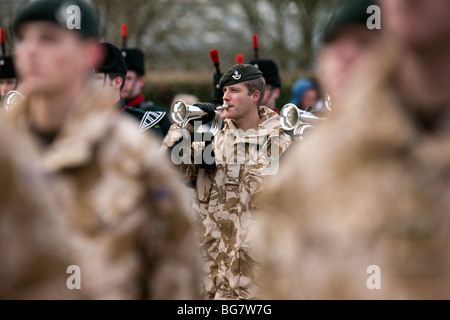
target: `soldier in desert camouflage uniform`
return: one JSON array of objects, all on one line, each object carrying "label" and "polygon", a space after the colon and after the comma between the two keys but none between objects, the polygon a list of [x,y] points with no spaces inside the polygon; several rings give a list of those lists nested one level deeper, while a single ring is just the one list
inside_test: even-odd
[{"label": "soldier in desert camouflage uniform", "polygon": [[[254,214],[259,207],[261,193],[265,187],[265,178],[276,171],[279,156],[290,146],[290,137],[284,133],[279,123],[279,116],[273,111],[261,104],[264,95],[265,83],[261,73],[255,66],[248,64],[239,64],[232,67],[224,74],[219,83],[224,92],[223,101],[230,107],[220,111],[225,126],[213,137],[210,148],[203,149],[203,163],[190,163],[190,152],[182,153],[184,161],[178,165],[185,182],[197,179],[194,195],[193,213],[202,226],[200,239],[203,255],[203,269],[205,273],[204,285],[205,299],[253,299],[259,297],[257,281],[258,259],[253,253],[253,227],[256,218]],[[172,160],[177,161],[179,152],[178,146],[184,142],[177,144],[182,133],[179,124],[174,124],[163,141],[162,152],[171,151]],[[216,106],[206,103],[196,103],[201,108],[214,110]],[[193,141],[191,149],[202,149],[204,142]],[[215,163],[210,163],[208,157],[211,153],[215,155]]]},{"label": "soldier in desert camouflage uniform", "polygon": [[[6,113],[7,120],[19,131],[24,132],[38,149],[45,169],[52,177],[52,185],[56,187],[60,214],[68,226],[64,236],[72,264],[79,266],[81,273],[81,293],[85,299],[195,299],[199,297],[198,247],[194,237],[193,223],[175,172],[159,155],[160,139],[140,134],[134,121],[119,114],[110,95],[93,85],[92,68],[99,64],[102,58],[99,40],[97,19],[88,4],[80,0],[63,1],[39,0],[28,3],[16,16],[13,28],[17,40],[16,51],[18,72],[27,84],[28,96],[10,112]],[[68,30],[60,12],[66,13],[69,5],[79,6],[82,16],[80,29]]]},{"label": "soldier in desert camouflage uniform", "polygon": [[0,123],[0,251],[1,255],[0,264],[0,299],[4,300],[25,299],[80,299],[80,292],[67,290],[65,285],[67,277],[66,270],[71,263],[63,239],[63,225],[59,220],[59,211],[53,198],[49,176],[45,174],[36,154],[25,138],[17,130],[12,130],[2,117]]},{"label": "soldier in desert camouflage uniform", "polygon": [[337,110],[320,129],[315,130],[301,147],[294,147],[284,160],[280,173],[269,184],[265,210],[267,214],[261,233],[266,292],[268,298],[279,299],[450,299],[450,196],[450,94],[448,88],[450,81],[450,2],[437,0],[433,1],[385,0],[380,2],[383,14],[383,43],[379,43],[377,63],[365,65],[358,75],[354,74],[340,100],[336,98]]}]

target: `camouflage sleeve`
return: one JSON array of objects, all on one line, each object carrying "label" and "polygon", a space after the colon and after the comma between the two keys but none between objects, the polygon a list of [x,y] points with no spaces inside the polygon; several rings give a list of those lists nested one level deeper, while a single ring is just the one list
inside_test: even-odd
[{"label": "camouflage sleeve", "polygon": [[269,175],[277,174],[281,158],[284,155],[291,145],[292,140],[288,134],[282,132],[281,134],[273,135],[269,136],[269,137],[262,148],[263,151],[265,151],[265,157],[262,158],[265,159],[267,167],[264,174]]},{"label": "camouflage sleeve", "polygon": [[285,133],[286,132],[281,132],[280,135],[275,138],[275,141],[272,141],[272,143],[275,143],[278,149],[278,151],[276,155],[277,157],[281,157],[281,156],[290,146],[292,142],[291,136],[290,135]]},{"label": "camouflage sleeve", "polygon": [[151,214],[147,216],[148,221],[145,225],[142,243],[146,260],[145,267],[152,271],[146,280],[146,285],[147,296],[152,299],[199,299],[199,271],[199,251],[196,239],[197,232],[193,218],[186,200],[189,195],[186,189],[180,182],[175,169],[166,162],[161,160],[162,154],[148,152],[150,158],[145,162],[149,164],[145,179],[148,193],[146,199]]},{"label": "camouflage sleeve", "polygon": [[201,154],[204,144],[201,142],[192,142],[191,144],[192,138],[191,133],[186,129],[182,128],[177,124],[173,124],[170,128],[167,134],[163,140],[162,145],[160,149],[160,153],[166,156],[172,164],[176,166],[180,179],[185,183],[191,182],[197,179],[199,167],[195,159],[196,155]]}]

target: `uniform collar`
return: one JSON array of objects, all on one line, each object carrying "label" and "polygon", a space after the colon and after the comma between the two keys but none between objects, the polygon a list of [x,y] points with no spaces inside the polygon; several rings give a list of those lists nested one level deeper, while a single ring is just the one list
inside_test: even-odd
[{"label": "uniform collar", "polygon": [[116,102],[117,109],[121,110],[118,112],[123,112],[126,108],[128,105],[126,104],[124,99],[122,98],[124,97],[120,97],[120,100]]},{"label": "uniform collar", "polygon": [[136,107],[140,105],[145,99],[143,94],[139,94],[137,97],[130,99],[126,101],[126,104],[131,107]]}]

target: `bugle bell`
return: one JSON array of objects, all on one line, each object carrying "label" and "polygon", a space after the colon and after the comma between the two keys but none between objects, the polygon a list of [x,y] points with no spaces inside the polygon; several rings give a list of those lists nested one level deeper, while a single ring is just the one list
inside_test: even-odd
[{"label": "bugle bell", "polygon": [[286,130],[293,131],[293,135],[303,137],[304,131],[308,128],[312,127],[316,121],[324,120],[325,119],[316,116],[310,112],[301,109],[292,103],[284,104],[279,113],[281,126]]},{"label": "bugle bell", "polygon": [[[202,119],[210,115],[208,112],[196,106],[187,104],[181,100],[176,100],[171,107],[170,113],[172,118],[176,123],[181,124],[181,128],[186,128],[189,122]],[[215,135],[222,127],[223,122],[221,117],[216,107],[215,113],[209,132]]]},{"label": "bugle bell", "polygon": [[6,94],[4,99],[5,103],[5,107],[6,111],[10,110],[13,107],[25,97],[18,91],[16,90],[11,90]]}]

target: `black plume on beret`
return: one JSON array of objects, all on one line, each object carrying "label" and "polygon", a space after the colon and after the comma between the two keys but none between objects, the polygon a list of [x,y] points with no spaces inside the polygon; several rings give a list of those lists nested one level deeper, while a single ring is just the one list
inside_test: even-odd
[{"label": "black plume on beret", "polygon": [[141,49],[135,48],[127,48],[122,50],[122,55],[124,56],[128,70],[132,70],[136,72],[137,74],[141,75],[145,75],[145,65],[144,54]]},{"label": "black plume on beret", "polygon": [[12,56],[0,56],[0,77],[1,79],[12,78],[17,78],[16,74],[13,60]]},{"label": "black plume on beret", "polygon": [[263,76],[266,82],[266,84],[271,85],[275,87],[281,88],[281,79],[279,74],[279,70],[277,65],[274,60],[268,59],[260,59],[256,60],[254,59],[249,63],[255,65],[263,74]]}]

